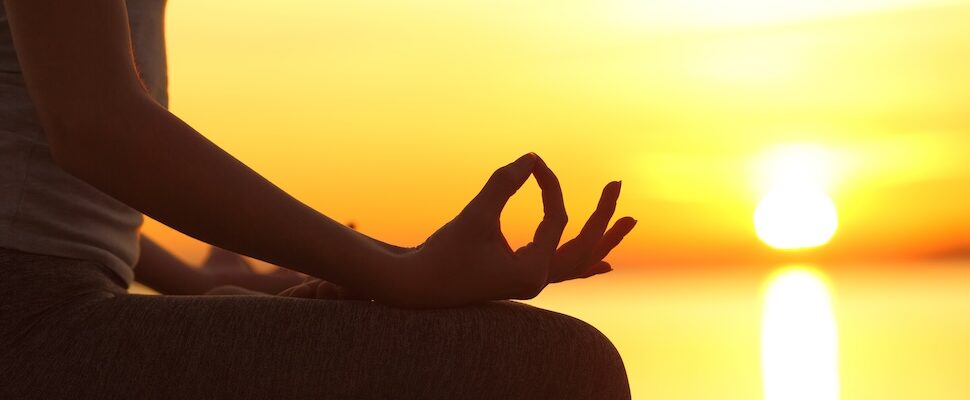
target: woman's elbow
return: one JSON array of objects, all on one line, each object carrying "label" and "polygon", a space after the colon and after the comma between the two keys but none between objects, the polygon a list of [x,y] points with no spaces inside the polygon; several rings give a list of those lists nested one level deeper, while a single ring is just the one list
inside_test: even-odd
[{"label": "woman's elbow", "polygon": [[89,143],[91,134],[85,130],[79,128],[59,127],[52,129],[48,128],[44,131],[49,149],[51,158],[57,166],[66,172],[82,180],[88,180],[92,165],[99,157],[97,153],[98,146]]},{"label": "woman's elbow", "polygon": [[102,175],[121,172],[123,166],[117,164],[126,158],[125,154],[130,153],[132,143],[138,140],[140,129],[133,124],[143,112],[133,105],[121,107],[107,108],[112,111],[77,114],[63,113],[49,117],[42,124],[52,160],[57,165],[66,172],[90,183],[94,184]]},{"label": "woman's elbow", "polygon": [[135,139],[133,134],[125,135],[109,125],[118,123],[107,119],[99,123],[81,123],[65,124],[53,129],[45,129],[45,134],[52,162],[65,172],[86,183],[110,194],[114,187],[125,180],[120,178],[133,170],[132,165],[126,165],[126,159],[133,158],[126,154],[131,153],[131,141]]}]

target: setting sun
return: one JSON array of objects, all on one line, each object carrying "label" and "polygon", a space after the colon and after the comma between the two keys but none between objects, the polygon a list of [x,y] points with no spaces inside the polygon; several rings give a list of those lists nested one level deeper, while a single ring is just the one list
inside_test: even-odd
[{"label": "setting sun", "polygon": [[779,249],[797,249],[821,246],[829,241],[837,229],[838,221],[836,207],[824,190],[831,185],[831,172],[834,162],[832,155],[817,145],[798,144],[780,147],[767,154],[760,165],[761,183],[768,191],[761,199],[754,212],[754,224],[757,235],[766,244]]},{"label": "setting sun", "polygon": [[[970,0],[735,0],[583,0],[559,2],[405,1],[324,2],[304,0],[216,0],[201,2],[168,2],[165,31],[171,111],[214,143],[310,207],[383,242],[412,249],[457,215],[498,167],[529,151],[539,153],[559,178],[570,222],[562,236],[564,242],[580,233],[606,181],[624,181],[615,216],[630,215],[642,222],[606,259],[614,271],[593,278],[549,285],[531,304],[580,318],[610,337],[626,364],[634,399],[756,399],[783,400],[823,393],[813,398],[966,400],[970,382],[962,373],[970,353],[970,221],[970,128],[965,114],[970,98],[970,53],[953,50],[970,47]],[[541,189],[531,180],[508,202],[500,226],[512,246],[531,242],[543,213]],[[210,246],[150,219],[140,232],[194,266],[205,263]],[[794,262],[812,266],[811,271],[790,275],[769,273]],[[838,316],[838,377],[834,368],[833,314]],[[0,167],[16,187],[24,171]],[[828,310],[828,283],[839,292]],[[0,163],[35,157],[33,150]],[[15,192],[3,189],[0,198],[16,199]],[[204,172],[207,165],[184,161]],[[24,119],[8,118],[12,127]]]},{"label": "setting sun", "polygon": [[770,246],[781,249],[794,249],[816,247],[827,243],[835,233],[837,226],[837,214],[834,204],[823,191],[806,188],[793,188],[789,189],[780,189],[770,192],[761,200],[754,214],[754,222],[757,236]]}]

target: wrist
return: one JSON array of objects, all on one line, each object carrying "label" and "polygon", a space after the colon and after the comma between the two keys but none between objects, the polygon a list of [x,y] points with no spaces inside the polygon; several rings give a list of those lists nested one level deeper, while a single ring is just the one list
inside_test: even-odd
[{"label": "wrist", "polygon": [[369,294],[371,298],[385,304],[400,306],[405,306],[413,305],[419,296],[422,285],[422,275],[420,270],[419,251],[415,249],[403,249],[399,251],[386,251],[377,267],[374,282],[369,286],[374,289],[373,293]]}]

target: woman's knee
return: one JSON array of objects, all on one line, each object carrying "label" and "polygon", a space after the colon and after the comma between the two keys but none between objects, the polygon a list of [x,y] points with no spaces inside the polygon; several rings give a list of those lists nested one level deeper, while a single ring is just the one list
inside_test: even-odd
[{"label": "woman's knee", "polygon": [[588,398],[621,399],[629,398],[629,386],[625,369],[622,359],[612,342],[599,330],[588,323],[574,317],[555,312],[516,303],[509,303],[509,307],[516,307],[517,311],[528,315],[526,324],[527,334],[533,335],[539,345],[541,365],[533,366],[546,370],[549,377],[560,377],[559,381],[549,387],[549,392],[557,398]]}]

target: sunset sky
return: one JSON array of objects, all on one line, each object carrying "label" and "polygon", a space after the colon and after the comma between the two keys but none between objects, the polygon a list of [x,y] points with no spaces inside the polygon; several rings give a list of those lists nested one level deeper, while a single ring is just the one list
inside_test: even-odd
[{"label": "sunset sky", "polygon": [[[603,184],[623,179],[618,216],[633,215],[640,224],[609,258],[617,270],[600,278],[552,285],[530,304],[577,316],[607,334],[622,354],[636,399],[791,399],[770,389],[801,393],[806,384],[829,393],[812,399],[964,399],[970,390],[965,374],[970,332],[967,261],[910,261],[961,251],[970,253],[970,18],[970,1],[908,0],[669,0],[460,1],[169,0],[166,19],[172,111],[219,145],[303,201],[340,222],[354,222],[364,233],[400,245],[415,245],[455,215],[476,194],[493,170],[532,150],[539,153],[560,176],[571,221],[565,235],[574,235],[594,206]],[[826,245],[796,252],[773,249],[756,235],[755,214],[779,188],[820,197],[836,207],[838,227]],[[502,226],[513,245],[526,243],[542,215],[539,191],[530,181],[506,208]],[[144,231],[190,262],[200,262],[208,247],[149,220]],[[826,220],[810,208],[792,213],[811,222]],[[817,277],[792,286],[785,276]],[[777,224],[779,215],[767,212],[767,225]]]},{"label": "sunset sky", "polygon": [[[471,199],[494,169],[529,151],[538,152],[559,175],[572,221],[566,235],[577,232],[606,181],[624,180],[618,215],[636,216],[640,225],[611,258],[625,265],[742,264],[806,256],[827,260],[887,260],[931,255],[970,245],[970,120],[966,108],[970,101],[970,2],[885,0],[833,1],[748,0],[727,2],[602,0],[528,1],[356,1],[350,2],[229,0],[197,2],[171,0],[167,17],[172,110],[202,133],[300,199],[341,222],[355,221],[363,232],[398,245],[415,245],[452,217]],[[763,161],[779,146],[811,145],[824,150],[825,190],[839,210],[839,229],[829,244],[811,253],[792,256],[769,248],[756,237],[751,216],[766,188],[761,178],[772,173]],[[537,189],[530,182],[510,204],[502,223],[513,244],[526,242],[542,214]],[[150,222],[144,230],[189,259],[198,259],[204,247]]]}]

